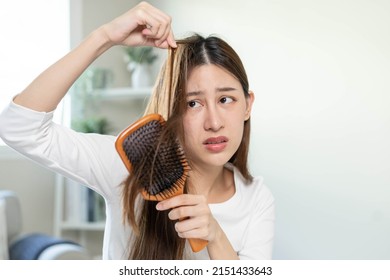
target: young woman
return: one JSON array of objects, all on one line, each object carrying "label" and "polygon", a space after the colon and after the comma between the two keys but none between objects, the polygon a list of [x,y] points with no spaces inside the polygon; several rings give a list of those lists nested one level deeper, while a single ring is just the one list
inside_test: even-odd
[{"label": "young woman", "polygon": [[[97,29],[76,48],[37,77],[24,91],[17,95],[0,117],[0,135],[7,144],[28,157],[53,170],[90,187],[105,197],[107,217],[103,249],[103,259],[271,259],[274,230],[274,203],[272,195],[260,177],[254,178],[250,175],[247,164],[250,128],[250,116],[254,95],[249,89],[247,77],[239,57],[227,43],[216,37],[203,38],[197,35],[175,42],[170,24],[170,17],[147,3],[142,2],[128,12]],[[172,131],[181,142],[191,168],[187,181],[185,194],[156,203],[140,199],[137,190],[114,147],[115,136],[78,133],[52,122],[53,111],[74,82],[96,58],[111,47],[116,45],[138,46],[147,45],[170,49],[170,54],[162,70],[145,113],[160,113],[167,121],[167,129]],[[185,241],[191,237],[207,240],[207,248],[194,254]]]}]

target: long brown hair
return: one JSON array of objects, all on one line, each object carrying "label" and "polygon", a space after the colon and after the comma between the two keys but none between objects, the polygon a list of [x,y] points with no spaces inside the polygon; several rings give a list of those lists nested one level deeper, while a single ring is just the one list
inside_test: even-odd
[{"label": "long brown hair", "polygon": [[[173,136],[184,142],[182,118],[187,105],[185,95],[186,81],[191,70],[199,65],[214,64],[228,71],[241,83],[245,96],[249,98],[249,85],[246,73],[238,54],[223,40],[213,36],[205,38],[197,34],[178,41],[178,48],[169,50],[167,59],[160,72],[147,107],[144,114],[159,113],[167,120],[164,132],[158,141],[165,141]],[[178,236],[174,228],[174,222],[169,219],[166,212],[156,211],[156,202],[142,200],[139,196],[139,188],[137,182],[137,174],[130,174],[124,183],[123,196],[123,203],[124,221],[132,226],[134,234],[129,246],[129,259],[182,259],[184,256],[185,240]],[[239,169],[245,179],[251,182],[252,178],[249,172],[247,164],[250,132],[250,118],[244,124],[244,131],[242,140],[238,149],[229,161]]]}]

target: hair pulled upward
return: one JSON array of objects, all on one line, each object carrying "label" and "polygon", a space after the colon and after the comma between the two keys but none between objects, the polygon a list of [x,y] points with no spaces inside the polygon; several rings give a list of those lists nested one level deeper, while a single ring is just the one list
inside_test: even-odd
[{"label": "hair pulled upward", "polygon": [[[249,86],[246,72],[238,55],[226,42],[219,38],[213,36],[205,38],[196,34],[190,37],[177,41],[178,48],[169,50],[167,59],[161,69],[144,115],[155,113],[162,115],[167,122],[157,143],[162,143],[170,139],[178,139],[181,143],[185,142],[182,121],[182,117],[187,107],[186,100],[186,81],[192,69],[202,65],[213,64],[227,70],[241,83],[245,96],[249,97]],[[168,211],[156,211],[156,202],[143,200],[139,195],[140,187],[138,183],[141,174],[130,174],[124,183],[123,194],[123,218],[133,229],[133,235],[129,245],[129,259],[151,260],[156,259],[184,259],[185,239],[179,238],[174,228],[174,223],[168,217]],[[229,161],[235,165],[247,180],[252,180],[247,165],[250,129],[250,119],[245,121],[243,137],[241,144],[236,152]]]}]

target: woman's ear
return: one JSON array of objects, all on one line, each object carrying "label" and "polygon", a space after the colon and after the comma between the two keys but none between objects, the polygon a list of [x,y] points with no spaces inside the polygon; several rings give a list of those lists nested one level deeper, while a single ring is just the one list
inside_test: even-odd
[{"label": "woman's ear", "polygon": [[253,91],[249,91],[249,96],[246,97],[246,106],[247,104],[246,108],[247,106],[245,113],[245,121],[247,121],[250,117],[253,103],[255,99],[255,97]]}]

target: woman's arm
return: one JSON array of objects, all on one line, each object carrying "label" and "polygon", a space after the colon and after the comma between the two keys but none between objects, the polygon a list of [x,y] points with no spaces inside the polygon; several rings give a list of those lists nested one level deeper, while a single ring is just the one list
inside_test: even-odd
[{"label": "woman's arm", "polygon": [[132,9],[94,31],[77,47],[42,73],[23,91],[15,97],[14,102],[25,107],[38,111],[47,112],[53,111],[75,81],[90,64],[103,53],[113,46],[117,45],[138,46],[145,45],[154,46],[162,48],[176,47],[176,45],[171,28],[171,18],[146,2],[142,2]]}]

